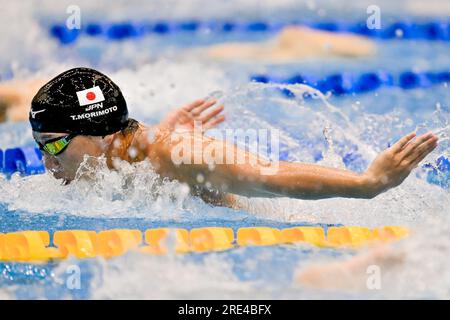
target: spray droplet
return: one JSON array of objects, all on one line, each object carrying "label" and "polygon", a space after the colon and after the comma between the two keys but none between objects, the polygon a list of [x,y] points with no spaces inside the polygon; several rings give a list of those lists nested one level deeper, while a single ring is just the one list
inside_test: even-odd
[{"label": "spray droplet", "polygon": [[196,180],[198,183],[203,183],[205,179],[204,175],[200,173],[200,174],[197,175]]},{"label": "spray droplet", "polygon": [[137,157],[138,152],[136,148],[134,147],[130,147],[128,151],[128,155],[133,159]]},{"label": "spray droplet", "polygon": [[121,143],[120,138],[119,140],[118,138],[114,140],[113,145],[116,149],[117,148],[120,147]]}]

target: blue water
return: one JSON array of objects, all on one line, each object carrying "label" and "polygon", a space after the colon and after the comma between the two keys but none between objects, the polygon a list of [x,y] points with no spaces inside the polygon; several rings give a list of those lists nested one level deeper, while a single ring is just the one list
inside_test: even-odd
[{"label": "blue water", "polygon": [[[296,283],[295,274],[308,264],[334,261],[360,253],[352,250],[319,249],[306,246],[285,246],[240,248],[220,253],[191,254],[156,257],[132,253],[106,261],[102,259],[74,260],[37,265],[0,263],[0,298],[267,298],[438,297],[448,297],[450,288],[448,231],[449,181],[442,180],[439,186],[427,182],[428,170],[419,168],[399,187],[371,200],[333,199],[316,201],[251,199],[248,210],[215,208],[188,196],[184,187],[176,183],[155,184],[153,173],[144,166],[129,173],[127,167],[117,174],[105,170],[98,172],[98,182],[92,186],[79,182],[64,188],[47,174],[28,177],[16,176],[0,179],[0,231],[87,229],[100,231],[115,228],[147,229],[161,227],[192,228],[210,226],[242,227],[253,226],[285,227],[309,224],[322,226],[340,224],[374,227],[393,224],[404,225],[416,231],[414,236],[396,246],[406,252],[407,261],[403,267],[390,273],[381,291],[354,291],[344,289],[332,292],[306,288]],[[313,162],[336,165],[329,157],[329,144],[323,136],[324,127],[329,128],[334,147],[333,154],[341,159],[347,156],[347,168],[362,172],[376,154],[407,132],[433,130],[441,137],[440,146],[422,162],[434,164],[441,155],[449,157],[448,123],[450,111],[450,90],[445,84],[415,91],[384,87],[374,92],[327,98],[328,106],[321,100],[288,99],[271,87],[254,87],[249,81],[251,74],[266,73],[284,77],[298,72],[323,76],[342,71],[358,73],[383,69],[394,73],[405,71],[450,70],[449,42],[377,40],[377,56],[350,60],[342,58],[313,59],[289,64],[265,64],[254,62],[218,62],[203,58],[186,50],[225,41],[254,41],[266,39],[270,34],[199,35],[180,34],[110,43],[98,38],[82,37],[74,45],[62,47],[48,35],[48,25],[63,20],[65,9],[60,5],[47,0],[39,9],[26,4],[9,9],[8,16],[17,16],[23,25],[3,18],[5,40],[0,58],[0,75],[4,78],[24,79],[33,76],[48,78],[72,66],[85,65],[101,69],[120,85],[127,99],[131,116],[149,124],[157,122],[167,111],[197,98],[213,95],[225,102],[227,122],[219,128],[275,128],[281,131],[281,144],[287,160]],[[96,9],[102,8],[103,15],[111,21],[126,17],[142,17],[157,6],[156,2],[135,8],[121,1],[109,8],[82,3],[85,19],[99,20]],[[0,124],[0,148],[34,145],[28,123]],[[265,0],[261,7],[251,0],[242,8],[249,19],[273,16],[289,19],[294,15],[286,6]],[[199,0],[193,5],[179,4],[171,7],[160,2],[158,14],[166,18],[195,16]],[[213,5],[208,3],[205,13],[208,18],[234,16],[237,5]],[[81,290],[67,289],[68,267],[78,265],[81,271]],[[309,9],[301,14],[314,21],[322,21],[317,8],[326,8],[329,13],[336,12],[335,2],[325,4],[319,1],[316,9]],[[364,16],[359,4],[342,6],[340,18]],[[383,7],[389,19],[402,18],[394,3]],[[118,187],[130,175],[136,180],[127,191]],[[295,14],[307,5],[294,1]]]}]

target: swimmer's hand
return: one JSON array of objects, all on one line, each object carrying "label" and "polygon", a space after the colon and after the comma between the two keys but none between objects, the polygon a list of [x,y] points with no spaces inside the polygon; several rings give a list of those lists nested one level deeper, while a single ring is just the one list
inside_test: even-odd
[{"label": "swimmer's hand", "polygon": [[223,105],[213,107],[217,101],[213,99],[205,100],[201,99],[175,110],[170,113],[160,122],[158,126],[163,129],[171,131],[176,130],[174,129],[190,132],[194,131],[195,126],[197,125],[197,130],[201,130],[203,132],[219,124],[225,120],[225,116],[221,113],[224,109]]},{"label": "swimmer's hand", "polygon": [[417,135],[413,132],[405,136],[389,148],[378,155],[364,174],[368,187],[369,197],[373,197],[389,189],[399,185],[410,173],[430,152],[436,148],[438,139],[434,134],[430,132],[412,140]]}]

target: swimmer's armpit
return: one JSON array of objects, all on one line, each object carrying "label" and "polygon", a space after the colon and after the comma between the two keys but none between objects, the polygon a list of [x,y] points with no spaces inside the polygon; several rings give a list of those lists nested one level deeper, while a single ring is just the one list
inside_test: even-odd
[{"label": "swimmer's armpit", "polygon": [[219,206],[237,209],[236,206],[235,196],[229,193],[219,191],[215,189],[207,188],[200,185],[196,185],[191,188],[191,195],[199,197],[206,203],[215,206]]}]

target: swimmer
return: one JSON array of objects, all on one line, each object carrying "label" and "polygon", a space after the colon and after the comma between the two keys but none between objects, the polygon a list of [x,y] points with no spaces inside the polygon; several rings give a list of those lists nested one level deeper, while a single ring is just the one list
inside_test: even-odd
[{"label": "swimmer", "polygon": [[11,121],[15,122],[22,121],[26,121],[28,118],[28,112],[30,107],[30,103],[34,95],[45,82],[44,80],[38,79],[31,80],[21,81],[17,80],[3,81],[0,84],[0,122]]},{"label": "swimmer", "polygon": [[[334,56],[343,56],[354,57],[370,55],[374,53],[375,48],[372,42],[362,37],[348,34],[340,34],[312,29],[305,27],[285,27],[278,36],[273,40],[259,44],[255,43],[229,43],[216,45],[206,49],[206,53],[209,57],[224,59],[240,59],[265,60],[273,62],[287,62],[309,57]],[[5,81],[0,83],[0,122],[11,121],[26,121],[28,118],[28,111],[31,100],[36,92],[45,82],[42,78],[33,80],[21,81],[14,80],[10,81]]]},{"label": "swimmer", "polygon": [[340,34],[298,26],[291,26],[283,29],[274,39],[261,43],[228,43],[216,45],[205,50],[209,57],[223,59],[243,59],[260,60],[275,63],[283,63],[305,58],[334,56],[355,57],[369,56],[375,54],[375,47],[373,42],[360,36],[342,33]]},{"label": "swimmer", "polygon": [[[64,72],[51,80],[40,89],[32,100],[29,118],[35,140],[42,150],[45,167],[57,178],[69,183],[77,177],[77,171],[85,155],[96,157],[105,156],[109,169],[114,170],[115,157],[131,163],[148,160],[160,177],[186,183],[193,190],[207,190],[207,195],[202,198],[215,205],[236,207],[235,194],[247,197],[288,197],[302,199],[318,199],[334,197],[372,198],[383,192],[400,184],[437,145],[438,138],[431,132],[415,138],[415,133],[409,133],[392,146],[378,155],[365,172],[361,174],[346,170],[325,167],[320,165],[279,161],[276,167],[271,162],[227,142],[211,138],[195,130],[194,120],[203,124],[207,129],[223,121],[223,105],[211,109],[216,100],[199,100],[177,111],[156,126],[148,126],[128,117],[127,104],[118,86],[102,73],[88,68],[76,68]],[[244,159],[243,163],[213,162],[198,156],[212,149],[228,151],[232,159]],[[178,156],[181,137],[192,149],[184,154],[188,161],[174,161],[174,155]],[[270,174],[262,174],[268,168],[276,170]],[[181,125],[182,131],[175,128]]]}]

